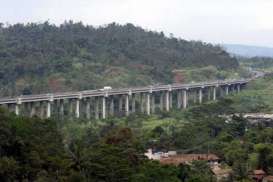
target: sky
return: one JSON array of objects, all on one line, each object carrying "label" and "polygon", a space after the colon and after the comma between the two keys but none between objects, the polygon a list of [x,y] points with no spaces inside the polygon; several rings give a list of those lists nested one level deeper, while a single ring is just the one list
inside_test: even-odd
[{"label": "sky", "polygon": [[171,33],[176,37],[188,40],[201,40],[206,42],[215,43],[241,44],[273,47],[273,0],[0,0],[0,22],[5,23],[13,24],[17,23],[40,22],[48,21],[58,25],[66,20],[81,21],[85,24],[97,26],[115,22],[122,24],[131,23],[142,27],[149,30],[162,31],[167,35]]}]

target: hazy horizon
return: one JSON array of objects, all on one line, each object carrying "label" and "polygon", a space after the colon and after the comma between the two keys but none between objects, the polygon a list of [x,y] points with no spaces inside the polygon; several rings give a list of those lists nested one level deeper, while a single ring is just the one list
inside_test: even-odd
[{"label": "hazy horizon", "polygon": [[114,22],[121,24],[131,23],[149,30],[162,31],[168,36],[171,32],[176,37],[188,40],[199,40],[216,44],[238,44],[268,47],[273,47],[273,41],[268,37],[273,37],[273,21],[270,20],[273,18],[273,1],[259,0],[249,0],[247,3],[243,0],[209,0],[205,1],[199,0],[171,0],[167,2],[162,0],[150,0],[149,2],[142,0],[93,0],[89,1],[85,0],[80,0],[76,1],[70,0],[42,0],[38,1],[30,0],[20,1],[11,0],[9,1],[2,1],[0,9],[1,13],[0,22],[14,24],[18,23],[39,22],[49,21],[49,22],[57,25],[62,23],[66,20],[80,21],[86,24],[96,26],[108,24]]}]

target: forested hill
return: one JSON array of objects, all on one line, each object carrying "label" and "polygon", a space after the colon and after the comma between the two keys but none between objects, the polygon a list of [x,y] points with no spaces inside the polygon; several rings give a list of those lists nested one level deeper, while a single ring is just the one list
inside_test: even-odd
[{"label": "forested hill", "polygon": [[237,61],[229,56],[229,54],[217,46],[200,42],[187,41],[171,37],[169,38],[162,33],[148,31],[130,24],[122,26],[114,23],[109,25],[96,28],[90,26],[86,26],[81,23],[66,22],[60,26],[56,26],[47,22],[38,24],[29,24],[25,25],[19,24],[7,26],[0,25],[0,95],[10,95],[75,90],[92,89],[101,87],[104,85],[110,85],[116,87],[141,85],[145,85],[153,83],[169,83],[173,81],[173,76],[172,71],[175,69],[203,67],[212,65],[219,69],[230,69],[238,67]]}]

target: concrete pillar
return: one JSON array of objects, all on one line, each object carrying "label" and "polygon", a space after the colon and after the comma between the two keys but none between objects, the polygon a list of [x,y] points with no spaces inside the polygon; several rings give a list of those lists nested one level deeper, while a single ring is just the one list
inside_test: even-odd
[{"label": "concrete pillar", "polygon": [[146,114],[149,115],[151,114],[150,105],[150,93],[147,93],[146,96]]},{"label": "concrete pillar", "polygon": [[212,99],[211,98],[211,90],[208,86],[207,90],[208,94],[208,100]]},{"label": "concrete pillar", "polygon": [[54,99],[52,94],[47,102],[47,107],[46,118],[50,118],[52,114],[52,109],[51,106],[52,108],[52,103],[54,103]]},{"label": "concrete pillar", "polygon": [[180,109],[182,104],[181,102],[182,100],[182,92],[179,90],[177,93],[177,108]]},{"label": "concrete pillar", "polygon": [[102,97],[102,118],[105,119],[106,119],[106,97]]},{"label": "concrete pillar", "polygon": [[47,107],[46,118],[50,118],[51,116],[51,104],[52,102],[51,101],[47,101]]},{"label": "concrete pillar", "polygon": [[[25,106],[26,113],[30,113],[31,109],[31,102],[26,103],[24,104]],[[1,105],[4,106],[6,105]]]},{"label": "concrete pillar", "polygon": [[129,95],[126,95],[125,98],[125,112],[126,116],[129,116]]},{"label": "concrete pillar", "polygon": [[170,109],[170,93],[168,90],[165,95],[165,105],[166,111],[169,111]]},{"label": "concrete pillar", "polygon": [[90,108],[91,108],[90,98],[86,98],[86,118],[89,119],[91,118]]},{"label": "concrete pillar", "polygon": [[145,94],[143,93],[141,93],[140,98],[140,109],[141,113],[145,113],[145,99],[146,101]]},{"label": "concrete pillar", "polygon": [[155,96],[153,93],[151,96],[151,113],[155,113]]},{"label": "concrete pillar", "polygon": [[169,108],[172,109],[173,103],[173,96],[172,98],[173,95],[171,91],[169,93]]},{"label": "concrete pillar", "polygon": [[113,116],[114,114],[114,99],[113,95],[110,99],[110,115]]},{"label": "concrete pillar", "polygon": [[234,92],[235,90],[235,85],[231,85],[231,92]]},{"label": "concrete pillar", "polygon": [[240,89],[241,85],[239,84],[237,84],[237,91],[239,94],[241,87]]},{"label": "concrete pillar", "polygon": [[132,97],[132,113],[135,113],[136,111],[136,101],[135,94],[133,94]]},{"label": "concrete pillar", "polygon": [[12,104],[7,104],[7,109],[10,113],[11,111]]},{"label": "concrete pillar", "polygon": [[229,95],[229,86],[227,86],[229,85],[225,86],[225,91],[226,95]]},{"label": "concrete pillar", "polygon": [[192,90],[193,96],[193,100],[194,104],[196,104],[198,95],[198,92],[194,90],[193,92]]},{"label": "concrete pillar", "polygon": [[213,100],[215,101],[216,100],[217,88],[215,87],[213,87]]},{"label": "concrete pillar", "polygon": [[21,98],[17,98],[17,101],[15,107],[15,114],[18,115],[20,114],[20,106],[22,103]]},{"label": "concrete pillar", "polygon": [[41,100],[39,103],[39,116],[42,120],[44,114],[43,103]]},{"label": "concrete pillar", "polygon": [[203,94],[203,89],[201,87],[199,90],[199,104],[202,104]]},{"label": "concrete pillar", "polygon": [[183,107],[184,109],[187,108],[187,102],[188,104],[187,95],[187,91],[185,90],[183,90]]},{"label": "concrete pillar", "polygon": [[121,96],[123,95],[119,96],[119,112],[122,113],[123,109],[123,96]]},{"label": "concrete pillar", "polygon": [[163,111],[164,109],[164,93],[161,92],[160,95],[160,110]]},{"label": "concrete pillar", "polygon": [[62,118],[64,115],[64,100],[60,100],[59,102],[60,106],[60,113],[59,113]]},{"label": "concrete pillar", "polygon": [[70,117],[74,117],[74,113],[73,109],[74,99],[70,99],[69,101],[68,99],[69,107],[69,115]]},{"label": "concrete pillar", "polygon": [[80,99],[77,99],[76,102],[75,114],[76,118],[79,118],[80,116]]},{"label": "concrete pillar", "polygon": [[95,119],[99,119],[99,102],[98,98],[95,98]]},{"label": "concrete pillar", "polygon": [[18,115],[19,115],[20,109],[19,105],[20,106],[21,105],[17,104],[15,106],[15,114]]},{"label": "concrete pillar", "polygon": [[32,117],[36,115],[36,106],[35,102],[32,102],[31,105],[30,117]]}]

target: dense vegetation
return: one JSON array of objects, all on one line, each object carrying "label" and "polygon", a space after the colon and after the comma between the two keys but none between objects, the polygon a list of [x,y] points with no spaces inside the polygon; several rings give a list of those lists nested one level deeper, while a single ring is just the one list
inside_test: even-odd
[{"label": "dense vegetation", "polygon": [[[60,91],[89,89],[93,89],[108,85],[119,87],[131,85],[144,85],[156,83],[172,83],[174,76],[173,70],[210,66],[218,70],[222,70],[236,69],[238,66],[237,60],[231,57],[220,47],[205,43],[192,41],[190,42],[172,37],[168,38],[162,33],[148,31],[130,24],[122,26],[114,23],[109,25],[96,28],[90,26],[86,26],[81,23],[66,22],[59,26],[47,23],[6,25],[0,24],[0,95],[10,95]],[[183,81],[183,75],[180,75],[180,81]],[[223,78],[223,73],[218,77]]]},{"label": "dense vegetation", "polygon": [[269,71],[272,72],[273,68],[273,58],[267,57],[257,57],[247,58],[241,57],[237,60],[239,60],[241,65],[247,67],[257,70],[265,71]]},{"label": "dense vegetation", "polygon": [[[249,171],[256,169],[263,169],[269,174],[273,174],[273,128],[263,124],[253,125],[240,116],[233,116],[228,120],[221,116],[243,112],[251,112],[270,111],[271,106],[266,103],[269,97],[266,93],[272,90],[273,82],[272,74],[265,78],[258,80],[249,85],[248,89],[237,96],[231,96],[225,99],[197,106],[184,111],[174,110],[168,113],[162,112],[150,117],[143,115],[133,115],[123,118],[113,118],[101,121],[64,121],[42,120],[35,118],[24,118],[8,114],[1,109],[0,114],[0,181],[7,181],[23,180],[38,181],[141,181],[171,182],[176,181],[191,182],[195,181],[209,182],[215,180],[208,166],[202,162],[196,162],[191,165],[171,166],[165,166],[153,161],[149,161],[143,156],[144,150],[151,147],[158,150],[177,150],[184,153],[205,153],[209,150],[222,158],[223,164],[233,169],[233,174],[229,181],[247,181]],[[260,99],[257,105],[257,98]]]},{"label": "dense vegetation", "polygon": [[201,173],[208,170],[203,163],[195,163],[191,169],[181,166],[181,169],[173,166],[163,166],[156,162],[148,160],[144,157],[142,144],[134,137],[130,128],[122,128],[116,127],[101,128],[99,134],[90,128],[87,131],[80,139],[74,138],[67,143],[57,129],[56,122],[49,120],[42,120],[35,118],[30,119],[9,115],[0,109],[0,129],[1,133],[0,152],[0,181],[73,181],[77,182],[82,181],[107,181],[105,182],[140,181],[153,181],[157,182],[164,181],[180,182],[179,178],[185,176],[185,172],[190,173],[191,170],[199,172],[192,174],[190,178],[196,179],[205,176]]}]

